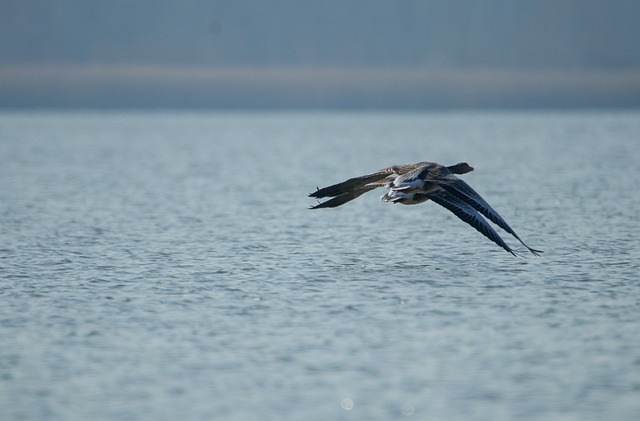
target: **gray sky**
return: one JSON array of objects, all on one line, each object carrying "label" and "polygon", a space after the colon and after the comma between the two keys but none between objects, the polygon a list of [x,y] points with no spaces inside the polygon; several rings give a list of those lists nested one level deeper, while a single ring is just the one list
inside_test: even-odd
[{"label": "gray sky", "polygon": [[640,106],[640,2],[635,0],[330,0],[320,1],[292,0],[177,1],[155,0],[0,0],[0,107],[213,107],[252,108],[345,107],[368,108],[474,107],[571,107]]}]

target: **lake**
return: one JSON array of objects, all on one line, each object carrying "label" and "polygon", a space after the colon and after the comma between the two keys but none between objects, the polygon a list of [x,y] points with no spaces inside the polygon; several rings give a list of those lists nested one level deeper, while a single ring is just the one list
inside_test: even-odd
[{"label": "lake", "polygon": [[[640,406],[640,111],[225,112],[166,111],[0,111],[0,406],[5,420],[393,420],[636,420]],[[496,228],[521,257],[513,257],[433,201],[410,207],[381,203],[378,190],[336,209],[308,210],[316,202],[306,195],[316,189],[390,165],[432,160],[447,165],[467,161],[476,171],[460,176],[482,195],[529,246],[544,250],[542,257],[531,256],[512,236]]]}]

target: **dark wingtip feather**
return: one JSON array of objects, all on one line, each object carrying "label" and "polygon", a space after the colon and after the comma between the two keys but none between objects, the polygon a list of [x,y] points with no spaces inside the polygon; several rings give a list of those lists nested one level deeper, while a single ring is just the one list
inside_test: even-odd
[{"label": "dark wingtip feather", "polygon": [[544,253],[544,251],[539,250],[528,247],[527,247],[530,252],[534,255],[538,257],[540,257],[540,254]]}]

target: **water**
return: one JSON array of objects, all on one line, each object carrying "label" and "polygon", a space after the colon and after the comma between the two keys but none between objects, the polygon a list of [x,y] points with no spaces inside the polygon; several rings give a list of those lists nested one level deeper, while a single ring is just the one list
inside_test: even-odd
[{"label": "water", "polygon": [[[558,420],[635,419],[640,411],[640,193],[640,112],[273,113],[167,112],[5,112],[0,115],[0,400],[3,420],[153,419],[158,420],[348,420],[432,419],[437,420]],[[307,210],[315,202],[305,196],[312,190],[392,164],[421,160],[450,164],[467,160],[477,171],[462,176],[495,207],[529,246],[545,250],[543,257],[514,258],[437,205],[395,206],[379,202],[377,191],[337,209]],[[526,251],[505,233],[504,239],[521,253]]]}]

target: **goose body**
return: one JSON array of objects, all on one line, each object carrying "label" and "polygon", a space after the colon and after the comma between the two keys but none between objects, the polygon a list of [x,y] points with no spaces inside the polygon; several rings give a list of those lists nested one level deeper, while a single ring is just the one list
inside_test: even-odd
[{"label": "goose body", "polygon": [[371,190],[385,186],[389,191],[380,198],[385,202],[415,205],[431,200],[449,210],[462,220],[473,227],[486,237],[511,254],[516,255],[513,249],[509,247],[489,223],[487,219],[506,231],[514,237],[533,254],[537,256],[542,252],[527,246],[501,216],[474,190],[466,182],[455,176],[471,172],[475,169],[464,162],[448,167],[432,162],[421,162],[414,164],[391,166],[366,175],[349,179],[344,182],[329,186],[308,195],[312,197],[319,198],[329,197],[330,199],[310,208],[314,209],[336,207],[348,202]]}]

